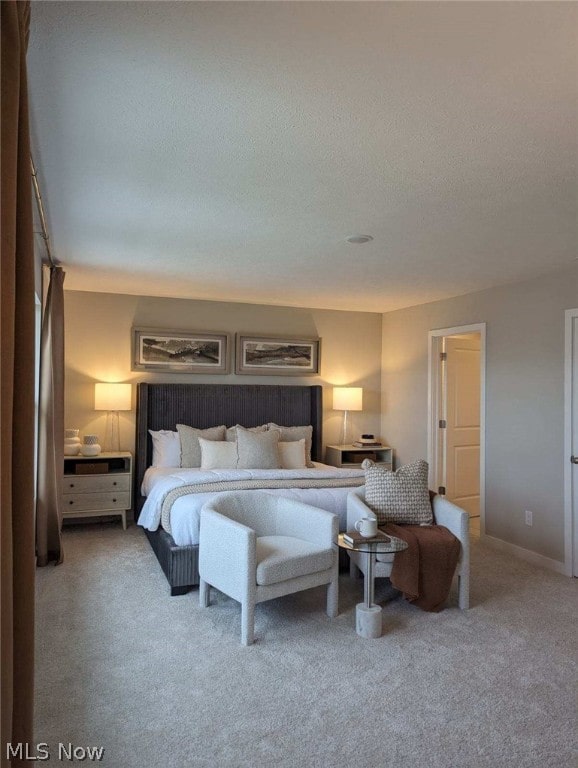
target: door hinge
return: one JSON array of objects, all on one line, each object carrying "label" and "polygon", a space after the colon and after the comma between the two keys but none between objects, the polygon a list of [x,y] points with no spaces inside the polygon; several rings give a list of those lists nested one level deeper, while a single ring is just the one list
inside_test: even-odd
[{"label": "door hinge", "polygon": [[441,352],[440,355],[440,361],[442,362],[446,362],[447,360],[447,352]]},{"label": "door hinge", "polygon": [[447,423],[445,419],[440,419],[439,422],[439,427],[440,429],[444,429],[447,428]]},{"label": "door hinge", "polygon": [[444,486],[439,486],[438,489],[438,494],[441,495],[445,495],[446,493],[446,487]]}]

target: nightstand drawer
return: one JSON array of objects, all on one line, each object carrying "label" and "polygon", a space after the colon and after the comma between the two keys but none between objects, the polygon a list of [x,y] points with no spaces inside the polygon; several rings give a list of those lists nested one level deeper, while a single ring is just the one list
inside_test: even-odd
[{"label": "nightstand drawer", "polygon": [[79,511],[110,510],[122,510],[130,508],[130,492],[116,492],[93,493],[89,494],[81,493],[69,493],[63,495],[63,513]]},{"label": "nightstand drawer", "polygon": [[75,494],[130,491],[130,475],[126,474],[111,474],[104,475],[82,476],[75,475],[73,476],[67,475],[64,476],[63,489],[63,493],[68,494]]}]

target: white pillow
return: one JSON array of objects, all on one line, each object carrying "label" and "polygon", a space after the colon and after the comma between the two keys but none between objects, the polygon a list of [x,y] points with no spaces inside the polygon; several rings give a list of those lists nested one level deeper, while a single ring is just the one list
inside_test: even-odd
[{"label": "white pillow", "polygon": [[314,467],[311,457],[312,441],[312,426],[310,425],[285,427],[272,423],[268,423],[268,429],[279,431],[280,435],[279,440],[283,442],[293,442],[305,438],[306,467]]},{"label": "white pillow", "polygon": [[188,468],[200,468],[201,464],[201,451],[198,438],[202,437],[207,440],[221,441],[225,439],[226,427],[223,425],[202,430],[185,425],[177,424],[177,428],[181,442],[181,449],[180,466]]},{"label": "white pillow", "polygon": [[167,430],[161,430],[157,431],[149,430],[153,444],[153,448],[152,467],[160,467],[165,468],[180,467],[181,459],[181,447],[180,438],[178,432]]},{"label": "white pillow", "polygon": [[278,445],[281,467],[285,469],[301,469],[306,467],[305,446],[305,438],[300,440],[289,442],[279,442]]},{"label": "white pillow", "polygon": [[199,443],[201,451],[201,469],[236,469],[238,456],[237,453],[237,442],[215,441],[199,438]]}]

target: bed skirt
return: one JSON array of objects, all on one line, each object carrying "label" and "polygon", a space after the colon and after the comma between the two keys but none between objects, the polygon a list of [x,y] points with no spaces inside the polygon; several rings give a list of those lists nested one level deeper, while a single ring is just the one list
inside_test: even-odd
[{"label": "bed skirt", "polygon": [[199,585],[198,564],[198,545],[177,546],[170,534],[160,528],[155,531],[144,530],[153,550],[169,583],[171,596],[186,594],[193,586]]}]

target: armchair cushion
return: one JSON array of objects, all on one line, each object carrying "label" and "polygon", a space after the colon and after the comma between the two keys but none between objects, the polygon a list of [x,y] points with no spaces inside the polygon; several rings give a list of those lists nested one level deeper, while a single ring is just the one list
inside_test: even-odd
[{"label": "armchair cushion", "polygon": [[257,584],[263,586],[282,582],[292,578],[326,570],[333,566],[335,554],[333,549],[321,547],[304,540],[289,536],[280,536],[274,535],[258,537],[256,543],[256,558],[257,562],[256,575]]},{"label": "armchair cushion", "polygon": [[419,460],[404,466],[393,472],[377,465],[367,458],[362,465],[365,471],[365,502],[376,515],[379,527],[389,522],[400,524],[432,524],[433,516],[428,486],[428,465],[426,461]]},{"label": "armchair cushion", "polygon": [[395,558],[395,553],[376,553],[376,561],[382,563],[393,563]]}]

